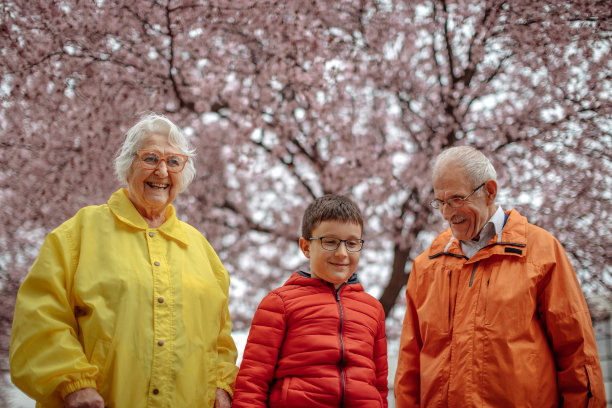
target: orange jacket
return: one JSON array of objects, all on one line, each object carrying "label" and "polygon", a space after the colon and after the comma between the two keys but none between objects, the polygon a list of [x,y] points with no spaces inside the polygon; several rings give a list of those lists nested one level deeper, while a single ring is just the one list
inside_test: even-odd
[{"label": "orange jacket", "polygon": [[396,407],[425,407],[605,407],[605,392],[593,331],[586,303],[571,265],[560,243],[548,232],[531,224],[516,211],[512,209],[500,237],[495,236],[488,245],[470,259],[465,258],[458,242],[448,229],[439,235],[428,249],[414,261],[407,287],[407,308],[402,333],[398,366],[395,381]]}]

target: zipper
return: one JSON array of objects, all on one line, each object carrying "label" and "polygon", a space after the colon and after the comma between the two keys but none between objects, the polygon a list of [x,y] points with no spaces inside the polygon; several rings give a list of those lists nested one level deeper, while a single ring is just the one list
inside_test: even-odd
[{"label": "zipper", "polygon": [[448,292],[449,290],[448,299],[448,323],[449,333],[451,330],[452,313],[453,305],[453,299],[451,298],[452,286],[452,271],[449,271],[448,276]]},{"label": "zipper", "polygon": [[472,287],[473,282],[477,266],[478,265],[480,261],[476,261],[478,262],[475,262],[473,268],[472,273],[470,278],[469,287]]},{"label": "zipper", "polygon": [[590,399],[593,397],[589,375],[586,365],[584,367],[585,373],[587,380],[587,388],[588,392],[587,395],[586,408],[590,407],[589,406]]},{"label": "zipper", "polygon": [[344,347],[342,338],[343,318],[343,312],[339,293],[341,286],[335,293],[335,297],[338,305],[340,317],[339,333],[340,349],[340,359],[338,367],[341,381],[341,386],[340,407],[344,406],[345,384],[345,375],[343,367]]}]

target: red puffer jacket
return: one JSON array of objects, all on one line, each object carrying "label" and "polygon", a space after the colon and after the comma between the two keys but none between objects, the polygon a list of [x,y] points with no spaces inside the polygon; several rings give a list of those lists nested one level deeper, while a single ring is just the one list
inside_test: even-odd
[{"label": "red puffer jacket", "polygon": [[302,272],[295,272],[283,286],[273,291],[264,298],[256,311],[248,338],[234,393],[233,407],[310,408],[350,407],[355,408],[387,407],[387,364],[385,326],[385,316],[381,305],[376,299],[364,292],[355,274],[336,291],[331,285]]}]

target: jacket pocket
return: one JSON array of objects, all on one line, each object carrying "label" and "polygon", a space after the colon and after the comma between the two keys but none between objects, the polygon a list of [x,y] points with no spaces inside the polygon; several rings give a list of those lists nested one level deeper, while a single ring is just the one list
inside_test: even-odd
[{"label": "jacket pocket", "polygon": [[482,266],[486,269],[482,284],[481,293],[484,303],[484,325],[501,334],[505,337],[509,337],[523,335],[530,325],[537,310],[537,268],[530,265],[521,264],[513,267],[506,262],[500,263],[489,263]]},{"label": "jacket pocket", "polygon": [[[417,309],[425,311],[419,315],[419,323],[422,336],[426,336],[433,339],[437,339],[446,338],[451,329],[454,311],[454,307],[451,288],[454,272],[450,269],[445,268],[439,273],[426,273],[415,277],[419,280],[415,295],[415,305]],[[415,279],[412,275],[410,279]]]}]

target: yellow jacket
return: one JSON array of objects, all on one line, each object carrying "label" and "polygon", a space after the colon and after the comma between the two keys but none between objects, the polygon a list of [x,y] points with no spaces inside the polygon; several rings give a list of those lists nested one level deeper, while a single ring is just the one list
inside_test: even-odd
[{"label": "yellow jacket", "polygon": [[121,189],[113,194],[106,205],[85,207],[48,235],[36,260],[18,292],[13,323],[9,357],[12,381],[43,407],[63,407],[63,396],[80,388],[95,387],[109,408],[168,407],[213,407],[216,388],[223,388],[232,394],[237,368],[235,364],[237,353],[231,334],[231,322],[228,310],[228,274],[209,243],[196,229],[177,219],[174,208],[170,205],[166,211],[166,222],[158,229],[149,228],[127,197],[127,190]]},{"label": "yellow jacket", "polygon": [[419,407],[513,407],[530,408],[579,407],[600,408],[606,405],[604,386],[593,330],[586,303],[571,265],[560,243],[548,232],[527,222],[525,218],[514,210],[510,212],[500,236],[496,236],[469,260],[464,256],[459,244],[448,229],[439,235],[428,249],[415,260],[407,286],[407,306],[401,339],[399,361],[395,379],[396,406],[400,408]]}]

